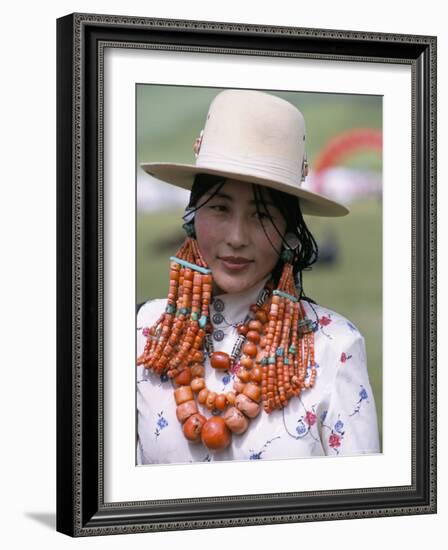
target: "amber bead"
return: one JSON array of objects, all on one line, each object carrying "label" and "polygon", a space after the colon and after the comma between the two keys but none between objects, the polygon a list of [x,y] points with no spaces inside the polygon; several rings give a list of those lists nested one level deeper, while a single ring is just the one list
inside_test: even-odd
[{"label": "amber bead", "polygon": [[216,351],[218,352],[213,352],[213,353],[210,359],[210,363],[213,368],[223,370],[228,370],[230,367],[230,357],[227,353]]},{"label": "amber bead", "polygon": [[266,323],[268,318],[266,312],[263,310],[258,310],[255,314],[256,319],[259,320],[262,324]]},{"label": "amber bead", "polygon": [[263,372],[261,367],[254,367],[251,371],[250,375],[250,379],[253,381],[257,382],[261,382],[262,378],[262,374]]},{"label": "amber bead", "polygon": [[193,392],[198,393],[203,389],[205,388],[205,382],[204,378],[200,377],[198,377],[193,379],[190,383],[191,389],[192,387]]},{"label": "amber bead", "polygon": [[259,414],[260,410],[260,406],[255,402],[244,394],[239,394],[236,399],[235,404],[236,407],[247,416],[250,418],[253,418]]},{"label": "amber bead", "polygon": [[244,335],[246,335],[248,331],[248,327],[246,325],[240,324],[242,325],[238,325],[237,330],[238,334],[246,336]]},{"label": "amber bead", "polygon": [[243,390],[245,385],[243,382],[239,381],[235,381],[233,385],[234,390],[238,393],[241,393]]},{"label": "amber bead", "polygon": [[179,386],[187,385],[190,383],[191,379],[191,371],[189,368],[185,368],[174,378],[174,382]]},{"label": "amber bead", "polygon": [[221,411],[225,409],[227,402],[226,396],[223,394],[218,394],[215,400],[215,408],[221,410]]},{"label": "amber bead", "polygon": [[252,342],[246,342],[243,346],[242,350],[243,352],[251,357],[255,357],[257,354],[257,346]]},{"label": "amber bead", "polygon": [[248,369],[251,369],[253,366],[253,359],[247,356],[243,356],[240,360],[240,365]]},{"label": "amber bead", "polygon": [[179,405],[184,402],[186,401],[193,400],[194,396],[192,390],[190,386],[181,386],[174,391],[175,400],[177,405]]},{"label": "amber bead", "polygon": [[246,370],[248,369],[240,368],[237,373],[238,378],[242,381],[241,382],[245,383],[249,382],[250,378],[250,371]]},{"label": "amber bead", "polygon": [[246,336],[248,341],[254,343],[254,344],[258,344],[260,340],[260,333],[254,330],[249,330]]},{"label": "amber bead", "polygon": [[231,405],[235,404],[236,394],[234,391],[229,391],[231,392],[227,392],[226,395],[227,402]]},{"label": "amber bead", "polygon": [[191,415],[197,413],[198,411],[196,403],[193,399],[182,403],[176,407],[176,415],[178,420],[182,423],[188,419]]},{"label": "amber bead", "polygon": [[204,366],[199,363],[196,363],[192,365],[191,370],[191,374],[193,378],[198,377],[203,377],[205,373],[205,369]]},{"label": "amber bead", "polygon": [[231,441],[231,433],[222,417],[218,416],[211,416],[204,424],[201,431],[201,440],[206,447],[211,450],[221,450],[227,447]]},{"label": "amber bead", "polygon": [[200,442],[201,432],[203,426],[207,420],[203,415],[198,413],[189,417],[183,425],[183,432],[186,439],[192,442]]},{"label": "amber bead", "polygon": [[205,386],[198,394],[198,402],[202,404],[205,404],[209,393],[209,391]]},{"label": "amber bead", "polygon": [[249,331],[256,331],[259,333],[261,333],[263,329],[263,324],[260,320],[256,319],[254,319],[249,322],[248,327]]},{"label": "amber bead", "polygon": [[260,386],[252,382],[248,382],[250,383],[247,383],[242,393],[251,399],[256,402],[259,402],[261,397],[261,391]]},{"label": "amber bead", "polygon": [[209,410],[213,410],[215,407],[215,401],[218,393],[211,391],[210,390],[207,396],[205,404],[206,406]]},{"label": "amber bead", "polygon": [[244,433],[247,429],[249,425],[249,421],[247,417],[240,411],[235,407],[231,407],[224,413],[223,418],[225,422],[228,427],[233,433],[240,434]]}]

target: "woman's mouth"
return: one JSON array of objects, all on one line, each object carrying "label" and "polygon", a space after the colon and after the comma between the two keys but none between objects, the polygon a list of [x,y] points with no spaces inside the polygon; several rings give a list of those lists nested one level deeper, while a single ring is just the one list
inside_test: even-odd
[{"label": "woman's mouth", "polygon": [[248,265],[253,261],[242,257],[232,257],[220,257],[219,258],[226,269],[233,271],[241,271],[248,267]]}]

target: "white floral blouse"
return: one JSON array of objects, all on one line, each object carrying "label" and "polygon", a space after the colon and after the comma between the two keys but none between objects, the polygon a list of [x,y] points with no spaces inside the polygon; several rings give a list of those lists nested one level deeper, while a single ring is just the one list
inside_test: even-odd
[{"label": "white floral blouse", "polygon": [[[352,455],[376,453],[380,452],[376,411],[373,393],[368,379],[364,338],[353,324],[337,313],[304,301],[307,317],[313,321],[317,375],[314,387],[303,391],[299,397],[291,400],[286,408],[267,414],[263,411],[251,421],[248,430],[240,435],[233,435],[231,444],[225,451],[211,452],[200,443],[190,443],[183,435],[181,425],[177,420],[172,381],[165,375],[160,376],[137,366],[137,421],[138,425],[137,464],[270,459],[331,455]],[[233,325],[244,320],[250,305],[254,304],[265,280],[243,293],[215,296],[210,307],[210,314],[213,327],[214,350],[230,353],[237,337],[237,332]],[[147,331],[165,310],[166,298],[147,301],[140,309],[137,318],[137,355],[142,354],[146,339]],[[206,359],[206,384],[210,390],[221,393],[232,390],[236,373],[214,370]],[[199,412],[209,418],[210,412],[198,404]]]}]

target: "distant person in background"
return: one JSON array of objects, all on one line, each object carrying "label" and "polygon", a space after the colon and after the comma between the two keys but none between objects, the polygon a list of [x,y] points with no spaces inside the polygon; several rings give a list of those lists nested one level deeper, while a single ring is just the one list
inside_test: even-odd
[{"label": "distant person in background", "polygon": [[349,212],[343,205],[301,188],[307,173],[304,116],[289,102],[272,95],[255,91],[227,90],[218,94],[211,104],[203,131],[195,143],[196,164],[149,163],[142,166],[147,172],[164,181],[192,190],[184,216],[185,242],[171,259],[167,299],[148,300],[137,312],[137,393],[138,425],[137,462],[141,464],[229,460],[273,459],[318,456],[354,455],[380,452],[374,399],[367,372],[364,338],[350,321],[307,298],[302,287],[302,272],[316,261],[318,252],[316,243],[301,214],[320,216],[343,216]]}]

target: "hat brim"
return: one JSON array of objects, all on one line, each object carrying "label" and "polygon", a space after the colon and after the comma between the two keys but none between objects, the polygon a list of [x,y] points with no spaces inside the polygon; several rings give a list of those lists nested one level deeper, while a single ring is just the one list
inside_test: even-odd
[{"label": "hat brim", "polygon": [[327,217],[339,217],[347,215],[350,211],[347,207],[320,194],[319,194],[276,181],[259,177],[255,177],[251,174],[245,174],[240,171],[236,172],[232,171],[226,171],[192,165],[175,163],[142,163],[141,166],[144,171],[158,179],[173,185],[189,190],[191,190],[195,176],[199,174],[205,174],[222,176],[228,179],[235,179],[268,187],[296,196],[300,199],[300,205],[302,213],[307,215]]}]

